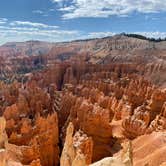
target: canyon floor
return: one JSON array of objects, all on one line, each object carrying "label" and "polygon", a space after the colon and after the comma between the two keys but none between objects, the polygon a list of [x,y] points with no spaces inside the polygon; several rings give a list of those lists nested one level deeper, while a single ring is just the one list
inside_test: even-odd
[{"label": "canyon floor", "polygon": [[62,43],[48,43],[36,41],[31,41],[20,43],[8,43],[0,47],[0,122],[0,166],[110,166],[166,166],[166,54],[166,41],[152,41],[124,35],[116,35],[116,36],[99,39],[77,41]]}]

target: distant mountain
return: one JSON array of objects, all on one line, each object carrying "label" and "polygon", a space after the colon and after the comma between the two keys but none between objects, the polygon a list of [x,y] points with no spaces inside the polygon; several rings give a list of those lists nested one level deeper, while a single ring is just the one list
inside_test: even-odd
[{"label": "distant mountain", "polygon": [[[36,41],[18,42],[7,43],[0,47],[0,56],[2,56],[6,59],[11,59],[16,58],[15,62],[8,63],[8,67],[14,64],[14,65],[18,64],[17,58],[31,57],[45,55],[43,58],[46,57],[44,60],[39,58],[35,59],[31,58],[31,60],[26,60],[27,62],[22,61],[22,64],[30,64],[29,61],[34,61],[30,63],[34,66],[40,61],[45,63],[47,60],[47,66],[51,65],[56,61],[74,61],[81,58],[89,63],[96,64],[110,64],[114,63],[131,64],[137,64],[146,69],[141,72],[146,72],[144,75],[149,78],[154,82],[160,83],[162,84],[166,84],[166,41],[157,41],[149,39],[145,37],[131,34],[129,35],[124,34],[114,35],[116,36],[102,38],[82,40],[73,41],[69,42],[53,43]],[[162,75],[162,77],[159,76]]]},{"label": "distant mountain", "polygon": [[114,63],[129,64],[138,65],[138,69],[145,77],[153,82],[153,83],[165,86],[166,88],[166,41],[162,41],[158,42],[147,39],[141,39],[137,37],[123,35],[116,35],[112,37],[107,37],[99,39],[79,41],[75,41],[67,43],[60,43],[55,45],[48,54],[50,58],[54,57],[54,59],[65,60],[69,60],[74,61],[74,57],[84,56],[88,56],[86,59],[88,63],[97,64],[110,64]]},{"label": "distant mountain", "polygon": [[76,41],[65,43],[59,43],[54,46],[49,53],[50,56],[56,56],[60,58],[61,59],[66,59],[67,57],[65,56],[70,55],[68,58],[70,58],[72,54],[73,55],[78,54],[87,53],[91,55],[89,61],[93,63],[102,63],[106,64],[110,62],[123,62],[121,63],[130,62],[139,62],[137,61],[144,63],[148,62],[161,61],[166,59],[166,41],[156,42],[143,39],[138,39],[140,38],[129,36],[131,37],[129,37],[125,35],[116,35],[112,37],[99,38],[101,39],[85,40]]},{"label": "distant mountain", "polygon": [[100,38],[94,39],[80,40],[68,42],[56,43],[43,42],[39,41],[16,42],[10,42],[0,46],[0,56],[8,56],[13,57],[24,56],[47,55],[47,54],[52,55],[56,55],[62,59],[66,59],[68,54],[69,55],[79,54],[87,52],[91,55],[90,61],[94,63],[106,63],[110,61],[120,61],[125,62],[138,60],[146,62],[147,61],[151,61],[156,60],[165,59],[166,41],[162,40],[156,40],[150,39],[140,35],[130,34],[121,34],[110,37]]},{"label": "distant mountain", "polygon": [[23,56],[28,56],[39,55],[43,55],[47,54],[50,50],[52,48],[53,44],[48,42],[34,41],[29,41],[25,42],[10,42],[5,44],[1,46],[0,47],[0,56],[8,56],[12,57]]}]

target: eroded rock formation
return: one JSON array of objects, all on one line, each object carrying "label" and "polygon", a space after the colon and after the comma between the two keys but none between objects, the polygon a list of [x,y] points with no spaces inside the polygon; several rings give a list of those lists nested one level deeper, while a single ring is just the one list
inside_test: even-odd
[{"label": "eroded rock formation", "polygon": [[[13,66],[1,74],[7,78],[2,82],[0,82],[0,116],[5,117],[0,119],[0,165],[5,166],[59,166],[57,165],[66,166],[109,165],[142,166],[145,164],[156,166],[164,164],[166,161],[164,154],[165,150],[166,110],[166,92],[163,87],[165,83],[160,77],[151,79],[156,73],[164,73],[165,69],[165,63],[160,61],[163,57],[164,49],[159,57],[155,55],[156,51],[152,46],[157,49],[157,44],[153,44],[146,41],[129,39],[124,36],[116,36],[112,39],[94,40],[85,42],[80,48],[81,43],[73,42],[68,45],[66,43],[58,45],[51,50],[47,56],[26,57],[13,59]],[[17,72],[24,69],[31,73],[19,75]],[[126,142],[131,142],[134,148],[130,148],[130,144],[124,147]],[[149,48],[150,46],[145,57],[142,50]],[[32,72],[35,66],[38,67],[36,71]],[[12,78],[12,70],[16,72]],[[1,67],[6,68],[1,62]],[[20,64],[13,68],[17,63]],[[147,157],[144,157],[144,151]],[[158,80],[158,84],[154,82]]]},{"label": "eroded rock formation", "polygon": [[62,166],[82,166],[89,165],[92,161],[93,146],[93,142],[91,138],[88,138],[86,134],[85,134],[81,131],[80,130],[78,131],[74,134],[74,127],[72,123],[69,123],[68,127],[67,128],[66,137],[64,146],[61,157],[60,164]]},{"label": "eroded rock formation", "polygon": [[126,143],[124,147],[123,148],[123,149],[120,154],[114,157],[108,157],[101,160],[97,162],[90,165],[91,166],[131,166],[133,165],[132,150],[131,142],[127,142],[129,143]]}]

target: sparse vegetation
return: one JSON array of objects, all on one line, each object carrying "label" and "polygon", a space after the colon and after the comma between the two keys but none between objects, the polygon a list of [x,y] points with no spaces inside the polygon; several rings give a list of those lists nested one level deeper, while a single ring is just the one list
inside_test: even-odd
[{"label": "sparse vegetation", "polygon": [[142,35],[136,34],[128,34],[124,33],[122,34],[128,37],[132,37],[144,40],[152,41],[153,42],[157,42],[166,41],[166,38],[161,39],[161,38],[156,39],[154,38],[149,38]]}]

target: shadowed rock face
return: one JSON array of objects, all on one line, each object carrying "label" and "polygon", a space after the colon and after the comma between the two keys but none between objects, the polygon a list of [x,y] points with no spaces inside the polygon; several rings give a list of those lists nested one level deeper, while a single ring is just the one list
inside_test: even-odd
[{"label": "shadowed rock face", "polygon": [[[165,71],[164,60],[164,43],[154,43],[144,40],[137,39],[124,36],[117,36],[110,38],[100,39],[67,43],[60,43],[54,46],[50,52],[44,58],[44,62],[38,56],[37,60],[44,65],[42,69],[26,74],[20,74],[15,71],[15,77],[11,79],[12,72],[7,71],[0,73],[10,81],[5,84],[6,80],[0,82],[0,117],[0,136],[0,165],[5,166],[66,166],[109,165],[142,166],[147,165],[158,166],[163,165],[166,161],[165,155],[166,105],[166,90],[163,88],[165,83],[163,74],[158,79],[156,74]],[[15,62],[25,62],[27,63],[13,63],[14,69],[28,66],[31,70],[35,65],[33,57],[24,58],[19,61],[16,57]],[[156,75],[157,85],[153,81],[152,76]],[[160,55],[152,54],[161,49]],[[147,52],[145,57],[142,50]],[[0,65],[5,66],[5,61]]]}]

